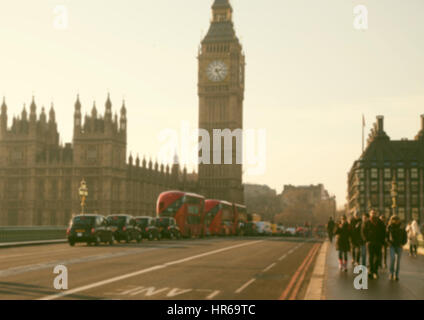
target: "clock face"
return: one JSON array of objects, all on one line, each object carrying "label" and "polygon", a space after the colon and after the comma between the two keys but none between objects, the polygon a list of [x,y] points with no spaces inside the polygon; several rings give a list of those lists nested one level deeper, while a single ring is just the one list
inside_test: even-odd
[{"label": "clock face", "polygon": [[228,73],[228,68],[226,64],[222,61],[221,60],[217,60],[210,63],[206,71],[208,77],[210,81],[216,82],[223,81],[226,77]]}]

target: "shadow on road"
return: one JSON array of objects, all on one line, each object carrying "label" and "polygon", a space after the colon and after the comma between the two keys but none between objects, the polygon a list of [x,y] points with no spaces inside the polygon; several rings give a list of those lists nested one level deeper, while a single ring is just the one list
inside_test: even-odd
[{"label": "shadow on road", "polygon": [[[10,282],[0,282],[0,294],[9,295],[11,300],[19,298],[20,299],[24,298],[25,299],[38,298],[42,296],[46,296],[56,294],[60,291],[49,288],[43,287],[44,286],[26,284]],[[89,300],[101,299],[101,298],[82,295],[71,295],[66,298],[79,299],[91,299]]]}]

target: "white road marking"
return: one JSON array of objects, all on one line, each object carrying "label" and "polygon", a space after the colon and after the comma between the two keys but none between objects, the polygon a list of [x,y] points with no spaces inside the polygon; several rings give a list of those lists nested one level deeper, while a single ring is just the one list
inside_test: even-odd
[{"label": "white road marking", "polygon": [[[257,279],[255,278],[253,278],[251,279],[238,289],[234,292],[236,293],[240,293],[241,292],[252,283]],[[278,261],[282,261],[284,259],[298,248],[304,244],[302,243],[300,244],[299,244],[290,250],[285,254],[278,259]],[[266,272],[268,271],[276,265],[276,262],[274,262],[263,270],[262,272]]]},{"label": "white road marking", "polygon": [[270,270],[270,269],[276,265],[276,262],[273,263],[264,269],[262,272],[266,272]]},{"label": "white road marking", "polygon": [[208,300],[211,300],[212,299],[221,292],[219,291],[221,290],[216,290],[214,291],[209,295],[205,298]]},{"label": "white road marking", "polygon": [[119,276],[76,288],[40,298],[39,300],[51,300],[67,296],[76,293],[119,281],[143,274],[154,271],[162,269],[172,265],[178,264],[196,259],[215,254],[244,246],[256,244],[265,241],[263,240],[256,241],[246,242],[236,245],[215,250],[174,261],[159,265],[154,266],[134,272]]},{"label": "white road marking", "polygon": [[257,279],[253,278],[251,279],[238,289],[234,292],[236,293],[240,293],[252,283]]},{"label": "white road marking", "polygon": [[281,261],[287,257],[287,254],[285,254],[279,258],[278,261]]},{"label": "white road marking", "polygon": [[169,289],[168,287],[155,290],[157,289],[154,287],[138,287],[137,290],[129,294],[132,296],[140,295],[140,294],[144,293],[145,296],[152,296],[168,290]]},{"label": "white road marking", "polygon": [[194,289],[184,289],[172,288],[174,289],[170,290],[166,296],[169,297],[175,297],[175,296],[184,294],[192,291]]},{"label": "white road marking", "polygon": [[60,250],[54,250],[42,252],[32,252],[26,253],[28,252],[17,254],[8,255],[4,256],[3,254],[2,259],[10,259],[18,257],[21,258],[25,258],[32,255],[41,255],[39,256],[46,255],[50,255],[53,253],[55,253],[67,251],[72,251],[68,249],[62,249]]},{"label": "white road marking", "polygon": [[59,264],[67,266],[74,264],[80,263],[84,263],[114,258],[142,253],[154,250],[158,250],[158,248],[144,248],[140,249],[137,249],[118,252],[107,253],[103,254],[72,259],[64,260],[58,260],[35,264],[29,265],[20,266],[2,270],[0,270],[0,277],[4,277],[28,272],[35,271],[52,268]]}]

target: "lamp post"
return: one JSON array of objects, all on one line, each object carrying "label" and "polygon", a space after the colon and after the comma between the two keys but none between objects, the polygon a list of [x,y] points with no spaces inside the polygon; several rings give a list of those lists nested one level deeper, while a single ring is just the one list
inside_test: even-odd
[{"label": "lamp post", "polygon": [[395,178],[393,178],[392,183],[391,193],[392,201],[392,214],[394,215],[396,214],[397,204],[397,184]]},{"label": "lamp post", "polygon": [[88,195],[88,189],[85,180],[83,179],[80,184],[79,193],[79,195],[81,199],[81,214],[84,214],[85,202]]}]

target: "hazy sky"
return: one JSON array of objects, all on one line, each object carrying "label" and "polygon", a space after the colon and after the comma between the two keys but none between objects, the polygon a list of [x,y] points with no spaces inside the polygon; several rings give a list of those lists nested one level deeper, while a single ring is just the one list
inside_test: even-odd
[{"label": "hazy sky", "polygon": [[[420,128],[419,114],[424,113],[424,2],[420,0],[313,0],[232,0],[237,33],[243,44],[247,58],[244,126],[249,129],[265,128],[267,133],[267,169],[264,175],[245,176],[245,182],[267,184],[281,192],[284,184],[309,184],[324,183],[331,194],[335,194],[339,205],[345,204],[348,170],[361,151],[361,114],[365,113],[368,132],[377,114],[385,115],[385,128],[391,138],[413,137]],[[99,111],[103,112],[106,95],[110,92],[114,110],[118,110],[124,96],[128,111],[128,150],[154,159],[159,151],[158,134],[165,128],[179,129],[182,121],[188,121],[195,129],[198,118],[197,75],[197,51],[201,38],[208,30],[212,0],[88,0],[38,1],[28,0],[0,0],[0,95],[6,96],[10,116],[20,113],[25,102],[28,106],[34,93],[39,110],[53,101],[62,141],[68,142],[72,140],[73,110],[76,94],[80,94],[84,112],[90,112],[95,99]],[[361,32],[353,28],[353,8],[360,3],[366,5],[369,12],[369,29]],[[54,29],[53,24],[56,5],[66,5],[70,26],[65,30]]]}]

